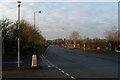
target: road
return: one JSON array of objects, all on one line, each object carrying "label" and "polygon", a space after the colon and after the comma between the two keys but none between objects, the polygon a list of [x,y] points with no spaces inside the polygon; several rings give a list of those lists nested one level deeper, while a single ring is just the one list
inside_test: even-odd
[{"label": "road", "polygon": [[64,70],[62,71],[66,72],[63,74],[67,73],[71,75],[76,78],[117,78],[118,76],[118,58],[117,56],[103,55],[93,53],[77,50],[71,50],[59,47],[58,47],[51,45],[47,50],[45,54],[44,55],[47,60],[52,64],[58,67],[57,70],[61,69],[60,71]]},{"label": "road", "polygon": [[[37,69],[28,68],[24,69],[22,68],[16,71],[17,70],[4,70],[3,73],[3,78],[37,78],[67,78],[71,79],[86,78],[118,78],[118,62],[119,64],[118,57],[116,56],[106,55],[98,54],[91,52],[82,51],[78,50],[73,50],[60,47],[52,45],[50,45],[47,49],[44,54],[40,55],[38,55],[38,64],[39,68]],[[27,67],[28,66],[32,66],[31,65],[29,61],[29,65],[27,63]],[[24,58],[27,60],[29,58]],[[23,60],[23,64],[24,62],[25,60]]]}]

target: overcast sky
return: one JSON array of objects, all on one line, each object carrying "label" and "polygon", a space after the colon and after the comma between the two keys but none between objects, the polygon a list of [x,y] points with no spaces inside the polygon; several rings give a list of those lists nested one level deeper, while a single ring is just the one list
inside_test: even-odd
[{"label": "overcast sky", "polygon": [[[118,3],[116,2],[22,2],[21,7],[21,19],[24,19],[28,21],[32,24],[33,24],[33,14],[35,10],[36,12],[36,26],[38,30],[42,31],[42,35],[47,39],[51,39],[62,38],[66,37],[69,38],[69,36],[72,31],[76,31],[79,32],[80,36],[83,37],[88,37],[93,38],[97,37],[100,38],[104,38],[104,32],[110,29],[114,26],[117,26],[118,24]],[[12,20],[13,21],[17,20],[17,7],[16,2],[1,2],[0,5],[0,19],[8,18]],[[43,12],[41,13],[37,13],[40,9]]]}]

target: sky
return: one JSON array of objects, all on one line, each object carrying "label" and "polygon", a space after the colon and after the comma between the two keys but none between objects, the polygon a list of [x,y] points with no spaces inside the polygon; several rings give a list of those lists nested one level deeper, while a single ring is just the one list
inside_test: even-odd
[{"label": "sky", "polygon": [[[79,33],[80,37],[86,37],[93,38],[97,37],[100,38],[104,38],[104,36],[105,32],[109,30],[114,26],[118,26],[118,2],[22,2],[21,5],[21,19],[24,19],[31,23],[33,26],[34,14],[32,13],[36,12],[36,21],[35,19],[36,25],[36,29],[37,29],[42,32],[42,35],[47,39],[65,38],[69,38],[70,33],[74,31],[80,32]],[[13,21],[17,20],[17,6],[16,2],[0,2],[0,19],[8,18]],[[41,12],[42,13],[38,13],[39,9]]]},{"label": "sky", "polygon": [[[23,2],[118,2],[120,0],[20,0]],[[0,0],[0,2],[16,2],[18,0]]]}]

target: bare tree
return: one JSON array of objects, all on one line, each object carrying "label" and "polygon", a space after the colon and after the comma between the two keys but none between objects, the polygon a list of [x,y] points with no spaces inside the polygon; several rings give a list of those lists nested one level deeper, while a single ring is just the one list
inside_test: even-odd
[{"label": "bare tree", "polygon": [[72,33],[71,31],[70,38],[70,39],[75,40],[77,40],[79,37],[79,33],[77,31],[73,31]]},{"label": "bare tree", "polygon": [[76,48],[76,43],[79,38],[79,33],[77,31],[72,31],[74,32],[71,32],[70,37],[71,41],[72,39],[74,43],[74,48]]},{"label": "bare tree", "polygon": [[120,40],[119,36],[120,34],[120,32],[118,32],[115,25],[113,28],[112,26],[112,29],[108,31],[106,31],[105,36],[105,38],[109,41],[116,41]]}]

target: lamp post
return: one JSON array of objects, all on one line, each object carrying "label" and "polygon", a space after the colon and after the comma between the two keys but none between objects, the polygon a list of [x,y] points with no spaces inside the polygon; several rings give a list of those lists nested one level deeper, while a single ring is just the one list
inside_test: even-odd
[{"label": "lamp post", "polygon": [[[35,10],[34,12],[34,30],[35,28],[35,17],[36,19],[35,15],[36,11]],[[41,13],[41,11],[37,11],[39,13]]]},{"label": "lamp post", "polygon": [[17,26],[18,32],[18,69],[20,66],[20,38],[19,40],[20,36],[20,30],[19,32],[20,23],[20,7],[21,1],[17,1],[18,9],[18,28]]},{"label": "lamp post", "polygon": [[[35,25],[36,27],[35,23],[35,19],[36,17],[35,16],[36,12],[39,13],[41,13],[41,11],[34,11],[34,31],[35,29]],[[34,44],[35,39],[33,37],[33,46],[35,46],[35,42]],[[34,37],[34,32],[33,35]]]}]

